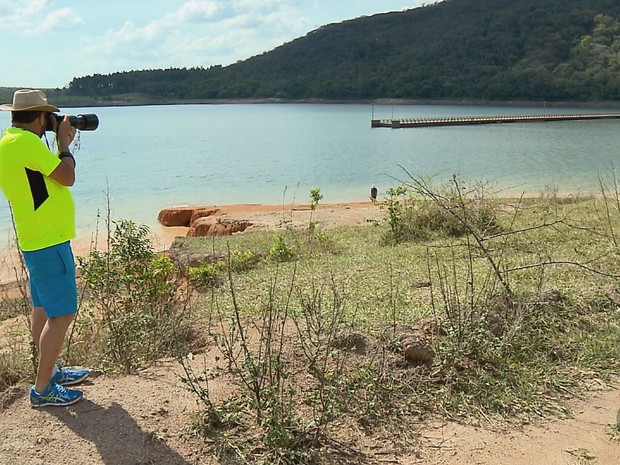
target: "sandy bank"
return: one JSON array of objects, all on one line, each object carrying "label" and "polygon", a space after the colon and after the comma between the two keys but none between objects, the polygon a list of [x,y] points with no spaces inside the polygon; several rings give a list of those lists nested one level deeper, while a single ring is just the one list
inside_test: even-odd
[{"label": "sandy bank", "polygon": [[163,223],[177,225],[190,222],[194,224],[196,220],[207,218],[213,222],[244,222],[250,225],[246,230],[250,231],[263,230],[274,230],[286,227],[307,227],[310,221],[317,222],[324,227],[330,227],[346,225],[361,225],[371,221],[379,220],[384,213],[379,204],[374,204],[370,202],[340,202],[342,203],[319,204],[314,211],[307,205],[285,205],[247,204],[189,206],[168,208],[160,211],[160,219]]},{"label": "sandy bank", "polygon": [[[380,205],[369,202],[342,202],[344,203],[319,204],[315,211],[311,211],[308,205],[290,205],[246,204],[214,205],[208,206],[218,210],[212,217],[230,220],[246,221],[252,224],[246,231],[265,231],[281,229],[287,227],[298,228],[307,227],[309,221],[315,221],[325,228],[347,225],[361,225],[382,219],[385,214]],[[158,225],[150,228],[154,248],[158,251],[163,251],[168,249],[175,239],[186,235],[190,228],[178,226],[169,227]],[[19,257],[15,249],[0,251],[0,285],[14,283],[16,279],[16,272],[20,267]],[[72,241],[72,248],[76,256],[84,256],[95,249],[95,238],[90,236],[79,236]],[[107,240],[101,235],[97,239],[97,250],[105,250]]]}]

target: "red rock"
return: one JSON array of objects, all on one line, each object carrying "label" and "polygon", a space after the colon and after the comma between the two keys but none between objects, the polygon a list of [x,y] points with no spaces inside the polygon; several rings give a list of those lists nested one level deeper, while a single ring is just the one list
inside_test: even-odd
[{"label": "red rock", "polygon": [[222,236],[231,235],[238,232],[242,232],[252,225],[250,222],[241,220],[231,220],[218,218],[202,217],[193,222],[190,226],[187,236],[197,237],[198,236]]},{"label": "red rock", "polygon": [[182,226],[189,227],[195,221],[200,218],[205,217],[212,216],[220,213],[220,209],[214,207],[202,206],[189,206],[185,207],[172,207],[161,210],[158,215],[158,221],[165,226]]},{"label": "red rock", "polygon": [[212,216],[220,212],[220,210],[216,208],[210,207],[196,207],[193,211],[190,221],[190,225],[200,218]]},{"label": "red rock", "polygon": [[167,226],[189,226],[191,221],[192,215],[196,207],[173,207],[161,210],[158,215],[158,220],[162,225]]}]

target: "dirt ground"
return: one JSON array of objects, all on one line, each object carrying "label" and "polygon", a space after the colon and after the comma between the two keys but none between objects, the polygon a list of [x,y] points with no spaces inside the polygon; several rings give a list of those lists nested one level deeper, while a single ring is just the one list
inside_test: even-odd
[{"label": "dirt ground", "polygon": [[[0,414],[0,463],[8,465],[63,465],[69,463],[89,465],[186,465],[219,463],[206,451],[205,444],[190,433],[190,415],[198,410],[194,395],[187,391],[180,380],[181,370],[175,361],[165,360],[155,366],[134,375],[121,377],[95,376],[82,386],[86,399],[70,407],[31,409],[26,394],[27,386],[22,386],[19,398]],[[573,404],[574,416],[568,419],[548,420],[518,428],[486,423],[467,425],[438,421],[420,423],[416,429],[420,442],[412,451],[404,454],[385,446],[381,438],[363,437],[356,443],[362,456],[349,463],[371,464],[514,465],[546,464],[551,465],[583,464],[612,465],[620,464],[620,443],[611,437],[609,425],[615,423],[620,405],[620,392],[615,389],[602,389]],[[213,396],[224,395],[230,387],[225,380],[216,378],[210,384]],[[203,356],[196,356],[196,364],[204,364]],[[215,354],[206,354],[204,359],[213,361]],[[359,431],[351,431],[350,435],[359,435]]]},{"label": "dirt ground", "polygon": [[[111,377],[96,372],[83,386],[86,399],[70,407],[30,409],[27,394],[28,384],[19,386],[15,401],[0,413],[0,465],[57,465],[72,464],[95,465],[175,465],[214,464],[219,462],[207,453],[203,442],[191,434],[190,425],[192,413],[199,410],[194,393],[190,393],[180,379],[182,370],[174,360],[162,360],[157,365],[129,376]],[[503,465],[547,464],[552,465],[574,465],[581,464],[620,465],[620,443],[609,427],[619,421],[620,393],[614,386],[593,385],[585,398],[568,401],[573,413],[571,418],[542,420],[522,427],[509,426],[490,421],[465,425],[436,419],[418,424],[416,428],[420,443],[406,453],[387,447],[381,438],[361,436],[357,446],[362,455],[352,463],[384,464]],[[314,219],[328,227],[340,224],[362,224],[384,217],[378,206],[367,203],[324,206],[315,212]],[[248,209],[230,208],[225,214],[252,220],[261,228],[280,227],[283,213],[281,206],[270,209]],[[197,373],[216,364],[216,348],[193,358]],[[210,380],[210,392],[216,399],[230,391],[231,387],[226,376]],[[184,235],[184,227],[171,231],[156,231],[160,248],[168,247],[176,235]],[[294,224],[308,224],[308,211],[286,211]],[[0,333],[25,325],[19,318],[0,323]],[[351,435],[359,436],[359,431],[350,431]]]}]

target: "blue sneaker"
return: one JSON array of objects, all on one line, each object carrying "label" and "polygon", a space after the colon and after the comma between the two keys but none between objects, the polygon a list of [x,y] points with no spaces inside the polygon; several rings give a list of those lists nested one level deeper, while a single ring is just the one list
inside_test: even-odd
[{"label": "blue sneaker", "polygon": [[80,368],[71,369],[57,366],[57,371],[55,375],[51,378],[51,382],[59,385],[64,386],[72,385],[80,383],[88,377],[90,373],[90,369]]},{"label": "blue sneaker", "polygon": [[73,404],[79,401],[83,396],[82,391],[74,389],[69,389],[54,383],[49,383],[42,394],[36,391],[34,386],[31,386],[30,391],[30,400],[31,406],[35,408],[47,406],[65,406]]}]

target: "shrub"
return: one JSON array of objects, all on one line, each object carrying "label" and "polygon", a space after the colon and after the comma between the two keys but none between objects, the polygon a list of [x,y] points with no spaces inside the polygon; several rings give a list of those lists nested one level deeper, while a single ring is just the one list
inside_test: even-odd
[{"label": "shrub", "polygon": [[383,208],[387,211],[388,231],[384,237],[384,243],[395,244],[407,241],[427,240],[435,236],[459,237],[473,233],[482,236],[500,232],[502,229],[497,217],[497,202],[485,197],[483,186],[475,184],[469,191],[465,191],[460,181],[455,177],[452,182],[435,189],[426,181],[414,178],[410,185],[403,185],[386,190],[387,196]]},{"label": "shrub", "polygon": [[[175,345],[181,340],[186,340],[189,336],[187,301],[178,290],[183,288],[178,281],[176,269],[171,259],[155,253],[150,242],[148,227],[122,220],[114,223],[115,229],[110,236],[108,250],[104,252],[95,250],[86,257],[78,257],[87,300],[84,305],[88,311],[77,323],[88,321],[92,325],[98,326],[103,323],[104,331],[100,334],[93,333],[103,353],[104,363],[121,368],[127,372],[145,362],[170,354]],[[80,330],[86,333],[93,330],[82,324]]]},{"label": "shrub", "polygon": [[271,259],[280,262],[284,262],[292,260],[295,256],[295,253],[289,247],[286,243],[284,236],[282,234],[278,234],[275,239],[275,241],[271,248],[269,249],[268,254]]},{"label": "shrub", "polygon": [[251,269],[260,261],[262,257],[251,250],[236,250],[231,252],[229,259],[229,264],[231,271],[236,272],[245,272]]},{"label": "shrub", "polygon": [[190,267],[188,271],[188,276],[193,284],[198,287],[213,287],[217,285],[221,274],[225,268],[222,262],[214,262],[212,263],[206,263],[197,267]]}]

